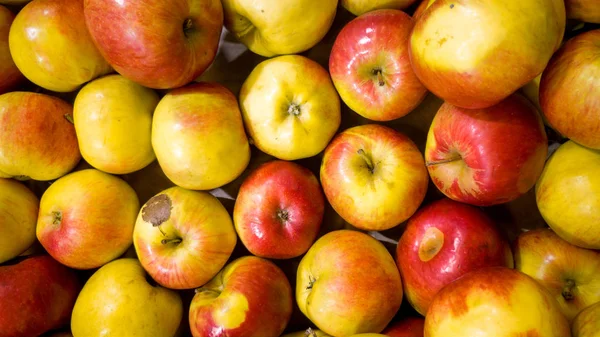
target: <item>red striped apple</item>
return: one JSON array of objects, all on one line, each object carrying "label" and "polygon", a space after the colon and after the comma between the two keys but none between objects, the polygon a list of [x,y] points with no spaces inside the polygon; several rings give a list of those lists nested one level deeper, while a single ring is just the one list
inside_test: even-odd
[{"label": "red striped apple", "polygon": [[600,332],[600,302],[595,304],[588,307],[582,311],[577,315],[572,323],[572,337],[598,337],[598,333]]},{"label": "red striped apple", "polygon": [[425,321],[423,317],[406,317],[399,321],[391,324],[382,332],[382,334],[391,337],[423,337],[424,331],[424,323]]},{"label": "red striped apple", "polygon": [[5,7],[0,5],[0,94],[10,91],[16,87],[19,84],[23,82],[24,77],[15,64],[10,53],[9,44],[9,34],[10,28],[15,16],[10,10]]},{"label": "red striped apple", "polygon": [[544,166],[548,150],[547,136],[541,118],[531,103],[519,94],[513,94],[498,104],[485,109],[465,109],[444,103],[434,118],[427,139],[425,157],[431,179],[442,193],[454,200],[479,206],[487,206],[509,202],[524,194],[533,187],[541,173]]},{"label": "red striped apple", "polygon": [[411,6],[416,0],[340,0],[340,5],[351,13],[357,16],[376,10],[383,9],[391,9],[402,10],[407,8]]},{"label": "red striped apple", "polygon": [[1,264],[23,253],[31,247],[36,240],[36,225],[39,207],[39,200],[33,192],[21,183],[11,179],[0,178],[0,264]]}]

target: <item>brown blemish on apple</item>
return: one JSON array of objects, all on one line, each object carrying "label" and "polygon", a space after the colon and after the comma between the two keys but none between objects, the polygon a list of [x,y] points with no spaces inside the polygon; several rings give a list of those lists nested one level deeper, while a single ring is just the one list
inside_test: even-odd
[{"label": "brown blemish on apple", "polygon": [[534,329],[531,329],[527,331],[526,332],[517,334],[515,337],[540,337],[540,335],[538,331]]},{"label": "brown blemish on apple", "polygon": [[165,194],[160,194],[151,198],[142,209],[142,219],[145,221],[151,223],[155,227],[159,226],[170,218],[172,206],[172,202],[170,198]]},{"label": "brown blemish on apple", "polygon": [[420,261],[425,262],[429,261],[437,255],[443,246],[444,242],[444,234],[440,230],[435,227],[429,227],[426,231],[420,244],[418,253]]}]

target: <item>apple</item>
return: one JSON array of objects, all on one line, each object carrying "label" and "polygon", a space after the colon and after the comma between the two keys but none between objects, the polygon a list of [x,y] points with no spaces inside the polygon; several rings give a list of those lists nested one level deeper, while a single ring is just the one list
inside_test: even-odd
[{"label": "apple", "polygon": [[402,10],[407,8],[411,6],[416,0],[340,0],[340,5],[347,10],[353,14],[357,16],[376,10],[383,9],[391,9]]},{"label": "apple", "polygon": [[368,119],[378,121],[389,121],[405,116],[421,103],[427,94],[427,90],[413,72],[408,52],[408,41],[414,23],[410,16],[403,11],[392,9],[381,9],[364,14],[346,24],[337,36],[331,51],[329,62],[329,70],[334,84],[342,100],[355,112]]},{"label": "apple", "polygon": [[14,88],[19,84],[23,82],[24,77],[14,63],[10,51],[8,42],[10,27],[15,17],[15,16],[10,10],[5,7],[0,5],[0,94],[11,91]]},{"label": "apple", "polygon": [[282,337],[331,337],[331,336],[318,329],[307,328],[306,330],[287,333],[283,335],[279,336]]},{"label": "apple", "polygon": [[327,199],[335,211],[346,221],[359,229],[380,231],[394,227],[411,217],[425,198],[429,180],[422,154],[411,139],[403,134],[383,125],[367,124],[349,128],[338,134],[327,147],[324,153],[320,170],[321,183]]},{"label": "apple", "polygon": [[600,150],[589,149],[569,140],[560,146],[549,158],[540,177],[535,186],[536,200],[537,206],[543,218],[556,234],[569,243],[580,247],[592,249],[600,249],[600,229],[597,209],[600,209]]},{"label": "apple", "polygon": [[[522,1],[518,0],[493,0],[487,1],[467,0],[458,2],[453,0],[438,0],[430,4],[416,21],[410,40],[410,57],[415,73],[427,89],[450,104],[464,108],[477,109],[490,107],[499,103],[542,72],[556,49],[561,44],[566,24],[564,2],[560,0]],[[535,13],[535,15],[523,15],[523,13]]]},{"label": "apple", "polygon": [[76,274],[47,255],[38,255],[16,260],[0,266],[0,337],[25,337],[38,336],[50,330],[59,328],[68,323],[72,309],[80,289],[80,285]]},{"label": "apple", "polygon": [[[340,99],[327,71],[315,61],[300,55],[286,55],[272,58],[259,63],[251,72],[242,85],[239,96],[240,107],[246,128],[255,145],[259,150],[279,159],[291,161],[315,156],[323,150],[336,133],[341,123]],[[303,21],[308,20],[303,13]]]},{"label": "apple", "polygon": [[296,301],[301,312],[305,315],[322,331],[333,336],[345,336],[369,332],[380,332],[389,324],[401,305],[403,294],[401,278],[392,256],[382,243],[367,234],[352,230],[341,229],[330,232],[319,238],[302,258],[298,267],[296,283]]},{"label": "apple", "polygon": [[276,336],[281,335],[290,319],[293,308],[293,299],[291,286],[283,271],[271,261],[255,256],[243,256],[232,261],[210,281],[202,287],[197,289],[190,305],[189,318],[192,335],[196,337],[215,335],[233,337],[242,336],[253,337]]},{"label": "apple", "polygon": [[321,41],[332,26],[337,10],[338,0],[323,0],[316,3],[312,0],[281,0],[277,1],[265,0],[222,0],[224,15],[224,26],[230,32],[252,52],[265,57],[286,54],[299,54],[311,48]]},{"label": "apple", "polygon": [[48,253],[62,264],[77,269],[90,269],[97,268],[117,258],[131,246],[134,226],[139,207],[139,201],[133,189],[122,179],[94,169],[86,169],[71,173],[55,181],[44,193],[41,198],[36,231],[37,238]]},{"label": "apple", "polygon": [[57,92],[71,92],[79,88],[82,84],[102,75],[112,72],[112,68],[106,61],[95,46],[88,32],[83,14],[83,0],[37,0],[29,3],[18,13],[10,29],[9,40],[10,51],[16,65],[24,76],[40,87]]},{"label": "apple", "polygon": [[509,242],[500,232],[493,221],[481,210],[472,206],[444,198],[430,203],[420,209],[409,220],[396,249],[396,260],[402,278],[404,292],[408,301],[417,312],[424,316],[436,294],[446,285],[469,272],[483,267],[500,266],[513,267],[513,258]]},{"label": "apple", "polygon": [[567,138],[580,144],[591,148],[600,149],[600,136],[597,132],[600,126],[600,28],[582,33],[568,40],[552,58],[542,75],[539,92],[540,104],[544,115],[552,127]]},{"label": "apple", "polygon": [[581,21],[591,23],[600,23],[600,6],[598,6],[597,0],[565,0],[566,14],[567,18]]},{"label": "apple", "polygon": [[415,21],[419,19],[425,11],[427,9],[437,0],[420,0],[419,4],[412,15],[413,20]]},{"label": "apple", "polygon": [[36,195],[23,184],[11,179],[0,178],[0,225],[0,264],[5,262],[23,253],[34,244],[36,237],[36,225],[39,206],[39,200]]},{"label": "apple", "polygon": [[157,93],[117,74],[113,74],[99,78],[88,83],[77,93],[74,103],[73,113],[75,129],[77,134],[79,147],[83,158],[93,167],[111,174],[125,174],[137,171],[145,167],[155,160],[151,142],[152,115],[159,100]]},{"label": "apple", "polygon": [[562,314],[557,303],[547,291],[533,279],[527,275],[516,270],[503,267],[486,267],[468,273],[443,288],[436,296],[430,306],[425,317],[424,336],[431,337],[466,336],[495,337],[530,336],[559,337],[571,337],[568,320]]},{"label": "apple", "polygon": [[572,337],[597,337],[600,330],[600,302],[589,306],[583,310],[577,315],[572,323]]},{"label": "apple", "polygon": [[159,1],[150,2],[143,0],[83,0],[85,20],[90,33],[100,52],[119,74],[146,87],[158,89],[169,89],[184,86],[199,76],[210,66],[216,55],[223,23],[223,10],[219,0],[177,0],[165,2]]},{"label": "apple", "polygon": [[74,125],[67,120],[72,114],[72,105],[58,98],[44,94],[17,91],[0,95],[0,177],[13,177],[23,180],[31,179],[45,181],[54,180],[68,173],[77,165],[81,158],[79,150]]},{"label": "apple", "polygon": [[445,102],[435,116],[428,134],[425,153],[426,164],[432,180],[441,192],[453,200],[479,206],[487,206],[509,202],[524,194],[533,187],[542,171],[548,151],[547,136],[541,119],[534,106],[525,98],[519,94],[513,94],[496,105],[482,109],[464,109]]},{"label": "apple", "polygon": [[173,337],[178,329],[183,316],[183,305],[180,295],[174,291],[149,282],[146,274],[143,268],[137,260],[132,258],[120,258],[106,264],[92,274],[85,284],[76,300],[71,317],[71,330],[74,337],[87,336],[138,336]]},{"label": "apple", "polygon": [[220,187],[240,176],[250,162],[250,146],[245,131],[237,100],[231,91],[218,83],[201,82],[191,84],[172,90],[161,99],[154,112],[152,128],[152,145],[159,164],[166,175],[173,183],[187,189],[200,190],[208,190]]},{"label": "apple", "polygon": [[141,264],[148,273],[158,284],[171,289],[188,289],[200,287],[216,275],[227,262],[232,253],[237,241],[235,230],[230,215],[217,198],[206,192],[192,191],[176,186],[167,189],[148,200],[138,214],[133,234],[133,241],[137,255]]},{"label": "apple", "polygon": [[532,277],[548,290],[556,299],[563,314],[570,321],[582,310],[590,305],[600,301],[600,252],[581,248],[570,244],[562,239],[550,229],[546,228],[523,232],[514,243],[515,268],[520,271]]},{"label": "apple", "polygon": [[251,172],[242,184],[237,195],[234,208],[233,217],[236,231],[245,247],[254,255],[261,257],[275,259],[287,259],[297,257],[305,253],[313,243],[319,232],[325,209],[325,200],[318,180],[310,170],[296,163],[278,160],[274,160],[263,164]]},{"label": "apple", "polygon": [[399,321],[391,324],[382,331],[382,335],[383,334],[390,337],[423,337],[424,331],[424,325],[425,319],[422,317],[416,317],[410,316],[406,317]]}]

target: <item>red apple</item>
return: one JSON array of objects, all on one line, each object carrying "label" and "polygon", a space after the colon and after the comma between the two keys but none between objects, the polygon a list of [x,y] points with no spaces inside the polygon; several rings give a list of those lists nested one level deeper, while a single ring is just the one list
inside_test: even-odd
[{"label": "red apple", "polygon": [[190,82],[202,74],[212,62],[216,54],[223,23],[223,10],[220,0],[186,0],[162,1],[127,0],[84,0],[84,14],[88,29],[96,45],[102,54],[118,73],[146,87],[161,89],[180,87]]},{"label": "red apple", "polygon": [[0,5],[0,94],[2,94],[9,91],[24,80],[24,77],[15,64],[10,53],[9,45],[8,41],[10,28],[15,16],[10,10],[5,7]]},{"label": "red apple", "polygon": [[434,118],[427,139],[425,157],[431,178],[440,191],[450,198],[462,202],[480,206],[487,206],[509,202],[524,194],[534,186],[543,169],[548,149],[547,137],[541,118],[531,103],[519,94],[513,94],[498,104],[484,109],[465,109],[444,103]]},{"label": "red apple", "polygon": [[0,266],[0,337],[27,337],[38,336],[50,330],[59,328],[68,324],[80,287],[76,274],[47,255],[37,255]]},{"label": "red apple", "polygon": [[399,321],[391,324],[381,332],[382,334],[390,337],[423,337],[424,331],[424,323],[425,321],[423,317],[407,317]]},{"label": "red apple", "polygon": [[253,337],[280,336],[284,330],[291,316],[293,306],[292,290],[289,282],[282,270],[268,260],[253,256],[245,256],[235,260],[229,264],[209,282],[197,290],[190,306],[189,319],[193,337],[214,336],[221,336],[236,337],[240,336]]},{"label": "red apple", "polygon": [[445,286],[468,272],[481,268],[491,266],[502,266],[513,267],[513,258],[509,244],[496,227],[492,220],[482,211],[475,207],[444,198],[433,202],[422,208],[409,220],[405,230],[399,241],[396,252],[397,264],[402,276],[403,287],[407,300],[420,314],[425,315],[430,304],[437,293]]},{"label": "red apple", "polygon": [[343,101],[354,111],[367,119],[379,121],[388,121],[402,117],[409,113],[425,98],[427,91],[412,70],[408,49],[408,40],[415,21],[403,11],[392,9],[381,9],[363,14],[345,25],[338,35],[332,48],[329,61],[329,70],[334,84]]},{"label": "red apple", "polygon": [[596,149],[600,149],[600,88],[600,28],[582,33],[567,41],[553,57],[544,71],[540,83],[539,92],[540,104],[544,115],[550,125],[565,137],[584,146]]},{"label": "red apple", "polygon": [[313,243],[318,233],[323,219],[325,203],[319,182],[312,172],[296,163],[278,160],[263,164],[252,172],[243,182],[238,193],[233,214],[235,227],[238,234],[245,247],[254,255],[266,258],[285,259],[296,257],[305,253]]}]

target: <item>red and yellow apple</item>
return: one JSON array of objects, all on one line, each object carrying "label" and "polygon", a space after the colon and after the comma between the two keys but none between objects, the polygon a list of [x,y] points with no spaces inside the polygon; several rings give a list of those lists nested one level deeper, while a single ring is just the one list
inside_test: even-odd
[{"label": "red and yellow apple", "polygon": [[407,8],[411,6],[416,0],[340,0],[340,5],[351,13],[357,16],[376,10],[383,9],[391,9],[402,10]]},{"label": "red and yellow apple", "polygon": [[12,58],[9,47],[9,34],[10,28],[15,16],[8,8],[0,5],[0,94],[10,91],[23,81],[24,77],[15,64]]},{"label": "red and yellow apple", "polygon": [[437,0],[420,0],[419,4],[415,10],[412,16],[413,20],[418,20],[422,15],[425,11],[427,9]]},{"label": "red and yellow apple", "polygon": [[0,178],[0,225],[0,265],[26,251],[29,247],[33,245],[36,239],[36,227],[39,205],[39,200],[34,193],[21,183],[11,179]]},{"label": "red and yellow apple", "polygon": [[382,331],[382,334],[391,337],[423,337],[424,331],[424,323],[425,321],[423,317],[414,317],[406,317],[399,321],[391,324]]},{"label": "red and yellow apple", "polygon": [[567,18],[581,21],[591,23],[600,23],[600,6],[598,6],[597,0],[565,0],[566,14]]},{"label": "red and yellow apple", "polygon": [[598,337],[598,333],[600,332],[600,302],[592,305],[583,310],[577,315],[573,321],[571,326],[572,332],[572,337]]}]

